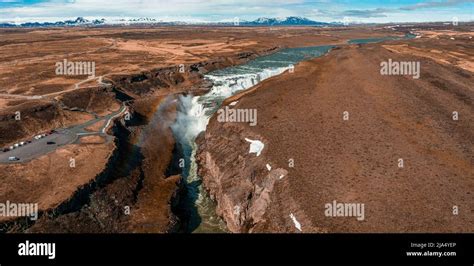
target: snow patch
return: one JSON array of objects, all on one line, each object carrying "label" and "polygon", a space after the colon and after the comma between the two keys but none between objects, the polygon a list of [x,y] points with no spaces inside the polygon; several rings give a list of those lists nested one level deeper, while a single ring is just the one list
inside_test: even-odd
[{"label": "snow patch", "polygon": [[246,138],[245,139],[246,141],[251,143],[249,153],[256,153],[256,156],[259,156],[264,147],[264,145],[261,141],[257,140],[253,140]]},{"label": "snow patch", "polygon": [[294,216],[292,212],[290,215],[290,217],[292,220],[296,228],[300,231],[302,231],[301,226],[301,225],[297,220],[295,216]]},{"label": "snow patch", "polygon": [[272,169],[270,165],[268,164],[266,164],[266,167],[269,172],[271,169]]},{"label": "snow patch", "polygon": [[241,215],[240,214],[240,206],[236,205],[237,206],[234,206],[233,210],[233,214],[237,216]]}]

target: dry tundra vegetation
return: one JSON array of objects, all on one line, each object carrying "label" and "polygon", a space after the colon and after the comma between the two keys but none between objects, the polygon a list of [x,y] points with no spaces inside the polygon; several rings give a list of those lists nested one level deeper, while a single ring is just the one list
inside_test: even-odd
[{"label": "dry tundra vegetation", "polygon": [[[15,164],[0,164],[0,201],[38,202],[41,214],[36,222],[2,217],[3,231],[12,232],[172,232],[180,230],[179,199],[185,193],[179,171],[173,165],[173,155],[177,145],[170,128],[176,116],[176,98],[178,94],[202,94],[212,85],[201,79],[206,72],[243,63],[286,47],[337,45],[328,55],[297,64],[294,73],[285,73],[267,80],[226,102],[238,99],[237,108],[257,108],[259,124],[254,128],[240,123],[222,124],[212,118],[205,135],[200,136],[198,157],[204,182],[217,202],[217,211],[233,232],[296,232],[289,210],[297,217],[305,232],[473,232],[474,152],[473,25],[454,26],[421,24],[410,27],[387,28],[382,26],[325,28],[311,27],[212,27],[190,26],[158,27],[89,27],[0,29],[0,146],[5,147],[50,130],[74,126],[117,111],[125,103],[132,119],[117,118],[107,132],[114,140],[108,142],[106,136],[88,136],[27,162]],[[366,219],[362,222],[352,219],[331,219],[324,216],[324,203],[334,200],[366,203]],[[380,62],[389,59],[421,62],[421,77],[417,80],[402,76],[386,77],[380,75]],[[55,75],[55,63],[64,61],[95,61],[95,77]],[[273,182],[266,194],[251,194],[256,187],[265,187],[264,180],[275,174],[264,169],[267,162],[288,172],[283,180]],[[396,40],[360,45],[346,43],[351,39],[402,36],[411,30],[421,37],[410,40]],[[245,136],[262,139],[267,145],[260,158],[254,160],[247,153],[248,145],[244,140]],[[231,209],[234,202],[248,206],[246,212],[236,219]],[[102,121],[87,126],[86,130],[93,132],[104,126]],[[452,205],[458,205],[462,211],[456,216],[451,215]],[[350,111],[350,119],[344,122],[340,116],[345,111]],[[405,166],[401,171],[397,166],[398,158],[404,158]],[[460,120],[451,120],[452,111],[458,111]],[[294,168],[287,168],[289,157],[297,163]],[[75,167],[70,167],[70,158],[75,158]],[[15,120],[16,111],[21,113],[21,120]],[[246,175],[256,177],[250,181]]]}]

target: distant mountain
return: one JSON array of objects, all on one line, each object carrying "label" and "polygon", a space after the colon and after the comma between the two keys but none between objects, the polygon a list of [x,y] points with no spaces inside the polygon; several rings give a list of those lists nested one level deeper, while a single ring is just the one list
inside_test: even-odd
[{"label": "distant mountain", "polygon": [[53,27],[74,26],[81,26],[100,25],[105,24],[106,19],[100,19],[88,20],[82,17],[78,17],[74,20],[69,20],[53,22],[28,22],[19,24],[7,23],[0,23],[0,27]]},{"label": "distant mountain", "polygon": [[134,23],[141,22],[146,22],[144,23],[148,22],[152,23],[156,22],[156,19],[152,18],[148,18],[147,17],[143,18],[138,18],[126,19],[128,20],[122,19],[118,21],[125,22],[130,22]]},{"label": "distant mountain", "polygon": [[[153,18],[139,18],[121,19],[113,21],[106,21],[104,18],[100,19],[88,20],[83,17],[79,17],[74,20],[68,20],[53,22],[28,22],[20,24],[8,23],[0,23],[0,27],[53,27],[76,26],[92,26],[109,25],[149,24],[172,25],[210,25],[233,26],[237,23],[231,22],[180,22],[182,21],[167,22],[159,21]],[[267,18],[263,17],[252,21],[239,21],[238,26],[321,26],[336,25],[336,23],[329,23],[314,21],[306,18],[291,16],[292,17],[280,18]]]},{"label": "distant mountain", "polygon": [[291,16],[290,17],[282,18],[267,18],[265,17],[259,18],[253,21],[245,21],[239,24],[243,25],[258,26],[322,26],[331,25],[331,23],[320,22],[311,20],[307,18]]},{"label": "distant mountain", "polygon": [[5,28],[16,27],[16,26],[15,24],[7,23],[0,23],[0,28]]}]

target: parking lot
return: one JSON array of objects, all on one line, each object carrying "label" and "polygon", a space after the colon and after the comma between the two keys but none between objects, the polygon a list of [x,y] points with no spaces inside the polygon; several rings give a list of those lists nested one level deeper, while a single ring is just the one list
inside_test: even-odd
[{"label": "parking lot", "polygon": [[[82,136],[97,135],[106,136],[107,141],[111,141],[113,138],[109,136],[105,132],[111,121],[122,114],[128,109],[123,104],[119,111],[117,111],[106,116],[93,119],[83,124],[74,126],[66,129],[58,129],[38,139],[33,137],[28,141],[32,142],[24,141],[23,145],[16,147],[13,145],[15,149],[10,149],[10,147],[3,147],[0,151],[0,163],[20,163],[28,161],[55,150],[59,147],[62,146],[73,143]],[[106,121],[105,125],[97,132],[89,132],[84,128],[86,128],[100,121]],[[8,149],[7,151],[3,151],[3,149]]]},{"label": "parking lot", "polygon": [[[39,139],[32,139],[30,143],[26,143],[23,145],[15,148],[6,152],[0,152],[0,163],[6,163],[23,162],[28,161],[39,156],[53,151],[60,146],[72,143],[77,139],[77,135],[70,130],[66,129],[62,129],[54,132]],[[10,157],[14,157],[18,160],[10,161],[9,159]]]}]

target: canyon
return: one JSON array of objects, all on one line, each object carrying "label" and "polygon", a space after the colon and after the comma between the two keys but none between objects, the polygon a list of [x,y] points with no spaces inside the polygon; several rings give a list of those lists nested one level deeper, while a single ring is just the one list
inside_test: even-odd
[{"label": "canyon", "polygon": [[[409,40],[398,40],[342,46],[332,49],[327,55],[299,63],[293,70],[263,81],[250,89],[228,98],[223,103],[226,108],[257,109],[259,122],[253,127],[245,123],[222,123],[213,115],[205,131],[197,139],[199,172],[209,193],[217,202],[217,213],[222,216],[231,232],[242,233],[250,232],[317,233],[377,232],[381,233],[472,232],[474,224],[472,220],[473,198],[473,174],[474,112],[472,102],[474,98],[472,87],[473,73],[458,66],[458,59],[441,64],[434,60],[408,51],[444,49],[440,56],[447,52],[459,54],[459,58],[473,59],[473,48],[467,34],[459,32],[454,42],[446,36],[436,40],[426,37]],[[398,61],[419,62],[421,66],[420,77],[380,75],[380,64],[390,58]],[[351,216],[326,216],[324,206],[335,201],[349,204],[364,204],[364,219],[355,219]],[[248,139],[261,141],[264,145],[260,155],[249,153]],[[403,53],[384,48],[403,46],[407,48]],[[453,119],[453,111],[462,115],[463,119]]]},{"label": "canyon", "polygon": [[[7,146],[40,132],[67,127],[90,120],[97,114],[109,114],[125,103],[132,118],[116,117],[107,132],[114,142],[94,141],[69,145],[27,163],[1,165],[0,199],[39,202],[40,218],[34,222],[24,219],[2,220],[1,232],[67,232],[71,233],[104,232],[164,233],[214,230],[215,226],[202,230],[191,217],[196,199],[189,199],[190,190],[203,185],[204,198],[208,194],[216,213],[225,223],[225,229],[234,232],[283,232],[436,231],[441,224],[448,231],[470,230],[472,223],[463,215],[441,221],[427,222],[435,216],[442,217],[442,212],[432,211],[428,217],[415,216],[427,226],[405,221],[398,218],[419,205],[395,210],[395,214],[386,214],[385,206],[398,200],[408,202],[425,197],[404,181],[405,187],[379,180],[394,190],[381,190],[394,198],[389,202],[380,196],[348,189],[358,182],[369,185],[359,167],[372,167],[379,177],[390,169],[388,157],[369,166],[361,166],[355,157],[344,158],[345,146],[342,137],[354,132],[367,142],[353,146],[367,151],[374,129],[378,146],[401,147],[399,142],[387,144],[380,138],[388,128],[369,125],[367,121],[344,128],[336,122],[336,114],[346,111],[335,107],[354,107],[351,116],[364,113],[363,107],[372,106],[379,111],[404,101],[408,111],[418,104],[429,114],[426,100],[436,104],[435,117],[426,122],[403,112],[417,127],[405,127],[397,119],[402,113],[383,114],[382,119],[370,116],[370,122],[388,123],[392,138],[406,137],[402,129],[408,128],[423,137],[425,133],[438,140],[434,151],[422,138],[408,139],[409,143],[423,143],[409,151],[408,158],[419,158],[421,150],[428,150],[434,158],[427,159],[445,179],[454,178],[458,185],[437,184],[428,187],[429,192],[444,196],[435,203],[454,202],[468,209],[472,182],[463,178],[472,169],[467,162],[472,150],[460,137],[472,140],[472,110],[469,106],[472,96],[466,85],[472,81],[472,74],[453,65],[439,66],[423,56],[421,77],[429,77],[420,87],[450,103],[446,108],[431,98],[405,89],[415,86],[399,76],[396,81],[377,80],[391,92],[389,100],[383,100],[382,92],[361,80],[371,80],[378,59],[404,58],[406,52],[435,46],[431,39],[418,39],[405,48],[406,41],[398,40],[375,44],[347,44],[350,39],[375,38],[390,35],[404,36],[409,30],[401,27],[396,33],[383,27],[358,28],[274,27],[270,28],[220,27],[130,27],[126,28],[24,29],[0,29],[3,38],[0,42],[0,94],[0,112],[1,144]],[[214,115],[197,139],[191,150],[183,146],[173,127],[179,118],[183,97],[203,97],[215,88],[220,70],[244,64],[289,48],[336,45],[329,54],[315,59],[306,58],[290,73],[283,68],[276,77],[247,83],[244,91],[232,91],[213,106],[235,104],[232,108],[257,109],[258,121],[254,127],[246,123],[220,123]],[[326,221],[319,217],[327,196],[345,195],[348,199],[369,202],[364,224]],[[55,77],[54,63],[66,59],[70,61],[94,61],[99,79],[84,81],[86,77]],[[198,176],[203,178],[189,185],[179,159],[195,155]],[[440,110],[457,109],[463,118],[457,125],[463,131],[455,131],[452,124],[442,122]],[[458,34],[456,62],[472,57],[470,46]],[[265,142],[261,157],[249,152],[249,144],[244,138]],[[424,122],[447,124],[448,133],[427,126]],[[71,170],[66,163],[71,155],[78,157],[78,166]],[[446,199],[448,189],[461,191],[459,198]],[[395,196],[409,191],[413,196],[402,200]],[[20,110],[24,119],[19,122],[11,115]],[[333,121],[328,124],[334,131],[324,131],[323,121]],[[26,45],[32,47],[25,54],[17,51]],[[426,174],[426,172],[405,174],[404,178]],[[441,168],[446,161],[459,167]],[[399,53],[382,46],[391,44],[392,50],[404,47]],[[391,222],[381,222],[384,215],[389,215]],[[453,144],[456,149],[446,149],[445,143]],[[381,188],[377,185],[371,185],[370,192]],[[324,94],[314,93],[313,84]],[[351,91],[347,85],[364,89]],[[446,49],[455,50],[452,44],[446,44]],[[439,73],[448,78],[439,81]],[[332,183],[321,176],[331,176]],[[446,186],[445,190],[438,189],[435,185]],[[409,94],[396,94],[397,89]],[[288,166],[291,158],[296,166]],[[375,209],[380,214],[370,216]],[[428,161],[412,162],[422,165]],[[384,152],[377,149],[377,157]],[[360,154],[360,150],[349,154]]]}]

